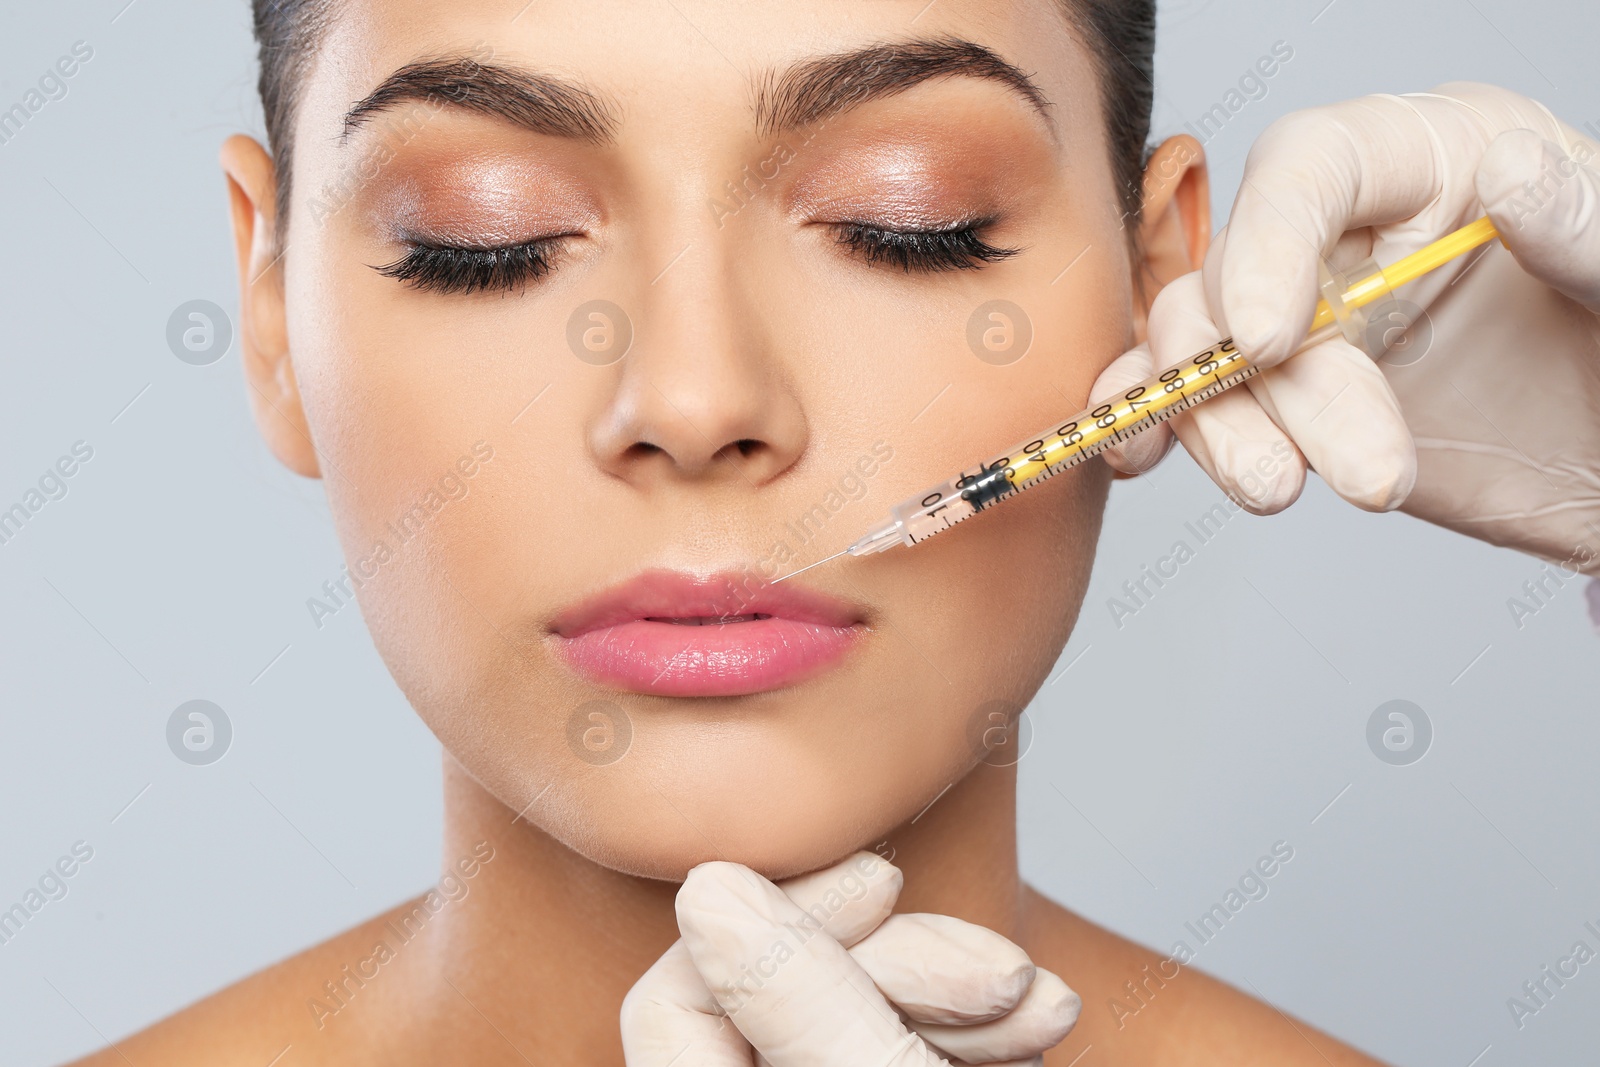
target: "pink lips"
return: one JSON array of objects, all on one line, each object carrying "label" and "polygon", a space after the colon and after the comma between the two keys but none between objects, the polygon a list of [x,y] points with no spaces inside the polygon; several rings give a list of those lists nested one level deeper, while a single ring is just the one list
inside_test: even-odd
[{"label": "pink lips", "polygon": [[559,653],[573,668],[593,681],[633,692],[680,697],[736,696],[762,692],[796,683],[836,663],[862,633],[861,613],[838,601],[793,585],[772,586],[744,576],[719,575],[703,578],[658,569],[644,573],[562,613],[551,626]]}]

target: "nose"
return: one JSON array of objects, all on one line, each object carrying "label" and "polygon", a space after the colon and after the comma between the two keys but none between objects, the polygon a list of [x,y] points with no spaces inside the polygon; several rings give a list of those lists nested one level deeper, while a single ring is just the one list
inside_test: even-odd
[{"label": "nose", "polygon": [[641,489],[664,480],[744,482],[756,487],[771,481],[795,463],[806,447],[807,425],[788,367],[784,366],[778,344],[759,310],[764,295],[702,235],[698,246],[692,243],[658,277],[640,285],[631,314],[634,342],[620,362],[616,385],[590,425],[590,447],[601,468]]}]

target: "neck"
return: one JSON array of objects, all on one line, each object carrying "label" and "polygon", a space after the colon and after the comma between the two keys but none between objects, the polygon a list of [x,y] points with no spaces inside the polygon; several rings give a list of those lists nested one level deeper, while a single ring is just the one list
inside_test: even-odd
[{"label": "neck", "polygon": [[[546,1062],[621,1062],[617,1016],[626,991],[679,936],[673,909],[678,884],[625,875],[589,861],[502,805],[446,754],[444,867],[466,886],[466,893],[440,910],[434,955],[439,983],[425,994],[459,1005],[462,998],[489,1020],[513,1049]],[[905,884],[895,911],[944,913],[980,924],[1019,942],[1023,938],[1023,898],[1015,852],[1015,769],[979,765],[922,812],[889,833],[884,841],[865,843],[902,870]],[[456,862],[486,854],[485,841],[494,854],[467,880]]]}]

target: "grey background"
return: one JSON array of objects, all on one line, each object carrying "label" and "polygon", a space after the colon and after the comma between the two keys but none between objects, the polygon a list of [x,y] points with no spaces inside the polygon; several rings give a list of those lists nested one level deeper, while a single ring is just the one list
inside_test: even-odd
[{"label": "grey background", "polygon": [[[353,608],[314,628],[304,603],[342,564],[320,488],[278,468],[250,425],[235,350],[209,367],[181,363],[165,345],[168,315],[187,300],[238,301],[216,148],[230,131],[261,131],[245,2],[107,1],[65,5],[9,4],[0,21],[0,108],[9,107],[80,38],[96,54],[0,154],[0,323],[7,352],[0,391],[0,507],[8,507],[80,438],[95,456],[0,554],[0,907],[8,907],[80,839],[95,855],[0,953],[0,1062],[40,1066],[88,1051],[419,891],[436,877],[440,827],[438,749],[390,681]],[[1058,900],[1133,938],[1168,950],[1274,841],[1289,841],[1295,856],[1198,956],[1195,963],[1393,1062],[1463,1066],[1592,1061],[1600,1034],[1600,962],[1590,963],[1519,1033],[1505,1000],[1599,925],[1600,647],[1576,580],[1519,631],[1505,604],[1541,564],[1396,516],[1371,516],[1342,505],[1316,480],[1292,511],[1273,520],[1236,515],[1139,614],[1114,626],[1105,601],[1222,496],[1177,454],[1149,478],[1117,485],[1083,618],[1050,684],[1031,708],[1036,741],[1022,764],[1022,846],[1026,875]],[[1418,90],[1456,77],[1492,81],[1537,96],[1574,125],[1599,120],[1592,6],[1572,1],[1191,0],[1166,4],[1159,64],[1158,134],[1197,118],[1279,39],[1296,54],[1210,144],[1220,226],[1251,140],[1275,115],[1365,92]],[[1414,700],[1434,724],[1432,751],[1411,767],[1384,764],[1366,748],[1366,720],[1380,703]],[[167,717],[191,699],[216,701],[232,721],[233,749],[211,767],[182,763],[166,747]]]}]

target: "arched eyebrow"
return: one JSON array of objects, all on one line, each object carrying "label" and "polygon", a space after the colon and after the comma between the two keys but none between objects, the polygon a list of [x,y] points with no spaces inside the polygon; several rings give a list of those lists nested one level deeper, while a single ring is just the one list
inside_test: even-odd
[{"label": "arched eyebrow", "polygon": [[480,113],[540,133],[598,144],[613,142],[620,119],[618,112],[598,95],[578,83],[530,69],[460,58],[421,60],[401,67],[345,114],[342,125],[341,144],[377,114],[405,102],[417,102]]},{"label": "arched eyebrow", "polygon": [[[1028,74],[987,47],[970,41],[947,37],[877,43],[844,52],[801,59],[781,71],[769,71],[755,84],[753,105],[756,129],[764,135],[813,124],[872,101],[893,96],[937,78],[962,77],[993,81],[1011,90],[1040,114],[1054,136],[1051,104]],[[593,91],[574,81],[524,67],[456,58],[419,60],[397,70],[344,115],[341,144],[376,115],[407,101],[455,108],[487,115],[536,132],[601,145],[613,143],[621,120],[619,111]]]},{"label": "arched eyebrow", "polygon": [[986,46],[958,38],[942,37],[878,43],[854,50],[802,60],[783,71],[770,73],[756,91],[756,127],[764,136],[821,121],[868,102],[898,94],[937,78],[964,77],[993,81],[1012,91],[1039,113],[1054,137],[1056,131],[1049,101],[1030,76]]}]

